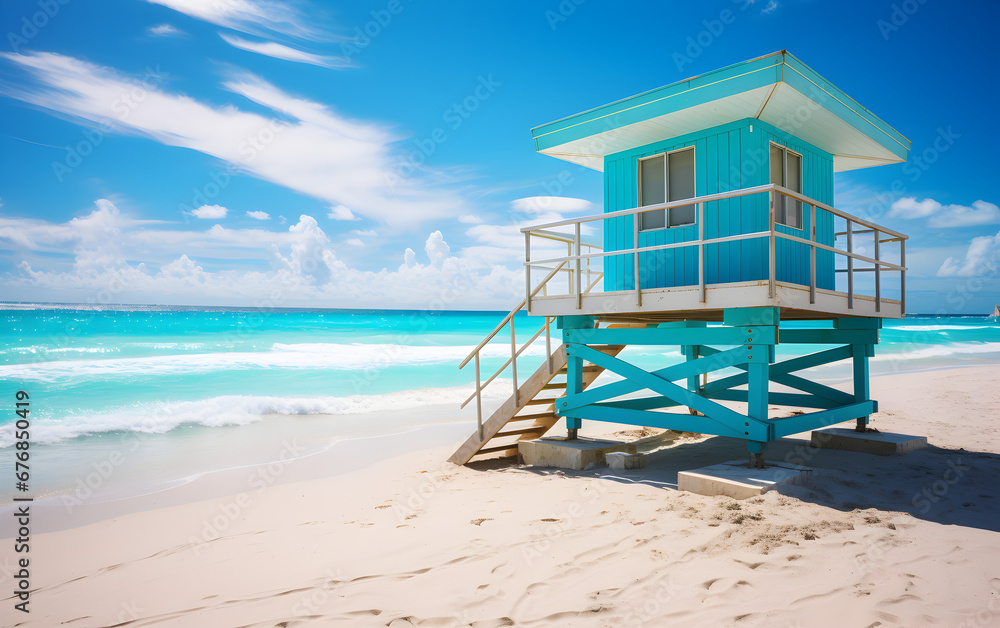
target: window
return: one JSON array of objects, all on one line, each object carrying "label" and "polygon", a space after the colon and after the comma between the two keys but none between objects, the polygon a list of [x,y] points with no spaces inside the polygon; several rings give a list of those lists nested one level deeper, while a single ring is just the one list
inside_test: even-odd
[{"label": "window", "polygon": [[[802,193],[802,156],[782,146],[770,144],[770,182],[783,186],[795,192]],[[776,223],[802,230],[802,206],[801,201],[779,194],[775,194],[775,219]]]},{"label": "window", "polygon": [[[695,197],[694,147],[639,160],[639,206],[645,206]],[[651,230],[695,224],[696,218],[696,205],[687,205],[663,210],[653,211],[641,214],[640,230]]]}]

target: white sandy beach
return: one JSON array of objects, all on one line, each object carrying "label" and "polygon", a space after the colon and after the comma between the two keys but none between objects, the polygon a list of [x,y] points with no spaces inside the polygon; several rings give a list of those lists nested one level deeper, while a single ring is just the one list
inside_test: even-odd
[{"label": "white sandy beach", "polygon": [[[657,450],[644,470],[568,472],[486,462],[460,468],[443,462],[466,435],[468,424],[444,424],[422,434],[391,437],[403,453],[373,465],[339,447],[283,466],[245,468],[201,478],[179,489],[141,498],[88,504],[74,520],[57,508],[38,508],[34,525],[66,529],[32,536],[30,616],[14,611],[9,566],[4,565],[2,625],[31,626],[506,626],[1000,626],[1000,422],[1000,367],[976,367],[872,378],[872,390],[882,409],[871,425],[881,430],[928,436],[931,447],[899,458],[808,448],[806,435],[772,444],[767,458],[810,465],[817,475],[809,486],[784,488],[747,501],[677,492],[676,472],[743,457],[745,445],[725,438],[682,439]],[[354,470],[325,478],[324,469],[348,465]],[[585,433],[600,434],[600,424],[585,424]]]}]

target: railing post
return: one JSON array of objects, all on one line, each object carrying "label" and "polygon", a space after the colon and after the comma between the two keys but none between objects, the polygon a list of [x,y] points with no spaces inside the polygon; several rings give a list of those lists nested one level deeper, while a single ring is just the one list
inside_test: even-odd
[{"label": "railing post", "polygon": [[816,222],[817,214],[815,205],[810,205],[811,236],[810,255],[810,304],[815,304],[816,300],[816,251],[817,233]]},{"label": "railing post", "polygon": [[906,311],[905,291],[905,276],[906,272],[905,270],[906,266],[905,257],[905,239],[900,239],[900,265],[903,269],[900,275],[900,285],[901,293],[900,297],[901,307],[901,315],[905,315]]},{"label": "railing post", "polygon": [[525,307],[530,315],[531,309],[531,283],[530,279],[531,273],[531,267],[530,262],[531,258],[530,253],[530,232],[525,232]]},{"label": "railing post", "polygon": [[876,262],[874,270],[875,280],[875,311],[880,313],[881,309],[880,276],[880,270],[881,266],[880,261],[880,232],[876,230],[874,232],[874,258]]},{"label": "railing post", "polygon": [[769,216],[768,220],[769,226],[769,272],[768,276],[769,298],[776,298],[775,284],[776,266],[776,253],[775,218],[774,214],[777,197],[777,192],[771,189],[769,197]]},{"label": "railing post", "polygon": [[518,398],[518,388],[517,375],[516,358],[517,352],[515,336],[515,329],[514,316],[512,316],[510,320],[511,344],[511,362],[513,385],[513,398],[516,407],[519,403]]},{"label": "railing post", "polygon": [[848,292],[848,309],[853,309],[853,285],[854,259],[852,255],[853,251],[853,245],[852,222],[850,219],[846,219],[847,258]]},{"label": "railing post", "polygon": [[581,268],[581,225],[578,221],[575,226],[575,246],[577,259],[575,261],[575,288],[577,297],[576,302],[576,309],[582,309],[582,294],[581,281],[582,277]]},{"label": "railing post", "polygon": [[698,238],[699,242],[698,249],[698,268],[700,295],[700,301],[706,304],[706,284],[705,273],[704,254],[705,254],[703,241],[704,239],[704,203],[697,203]]},{"label": "railing post", "polygon": [[480,441],[482,441],[484,437],[482,421],[481,385],[480,368],[480,355],[478,351],[475,355],[475,366],[476,388],[477,410],[477,424]]},{"label": "railing post", "polygon": [[[566,269],[567,273],[568,285],[568,294],[572,295],[574,282],[573,273],[571,268],[567,267]],[[566,242],[567,248],[567,257],[572,256],[572,242]]]},{"label": "railing post", "polygon": [[634,268],[634,280],[636,296],[636,306],[640,308],[642,303],[641,296],[641,289],[639,273],[639,258],[638,247],[640,214],[633,214],[633,246]]},{"label": "railing post", "polygon": [[546,361],[548,374],[552,375],[552,364],[551,359],[552,355],[551,344],[551,336],[550,329],[551,319],[547,315],[545,318],[545,331],[546,353]]}]

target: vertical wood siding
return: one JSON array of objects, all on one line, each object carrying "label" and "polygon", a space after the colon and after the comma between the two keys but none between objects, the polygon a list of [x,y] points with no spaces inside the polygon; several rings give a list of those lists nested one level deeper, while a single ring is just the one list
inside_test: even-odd
[{"label": "vertical wood siding", "polygon": [[[747,119],[611,155],[605,157],[605,212],[637,207],[638,203],[638,158],[695,146],[695,192],[697,196],[766,184],[769,178],[769,143],[773,141],[803,155],[803,194],[824,203],[833,205],[833,163],[832,156],[793,136],[761,121]],[[706,246],[706,281],[711,284],[766,279],[768,268],[767,239],[761,238]],[[766,230],[768,200],[764,194],[705,203],[705,237],[710,238]],[[644,288],[697,285],[697,246],[680,249],[640,254],[640,285]],[[778,239],[776,250],[777,280],[809,285],[809,246]],[[634,262],[631,255],[605,257],[605,290],[634,290]],[[632,247],[633,227],[632,216],[605,221],[605,250],[619,250]],[[697,236],[697,224],[640,233],[640,247],[694,240]],[[817,251],[817,286],[834,289],[833,253]],[[820,209],[817,213],[817,241],[833,246],[833,216]],[[779,231],[809,238],[809,207],[803,207],[803,226],[801,230],[779,225]]]}]

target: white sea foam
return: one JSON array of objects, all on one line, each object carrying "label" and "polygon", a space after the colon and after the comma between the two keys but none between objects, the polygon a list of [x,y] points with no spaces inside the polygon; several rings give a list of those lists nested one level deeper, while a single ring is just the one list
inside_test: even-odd
[{"label": "white sea foam", "polygon": [[[470,394],[470,386],[429,388],[378,395],[354,395],[342,397],[283,397],[230,395],[195,401],[146,403],[116,408],[94,413],[65,416],[57,420],[35,419],[32,423],[32,443],[51,444],[82,436],[113,432],[130,432],[161,435],[183,425],[199,425],[207,427],[219,427],[245,425],[259,421],[268,415],[339,415],[395,412],[432,405],[447,404],[457,408]],[[510,381],[498,380],[484,392],[484,405],[491,407],[498,404],[510,391]],[[14,444],[13,425],[0,427],[0,449]]]},{"label": "white sea foam", "polygon": [[96,354],[111,353],[116,353],[121,350],[117,347],[54,347],[43,345],[35,345],[33,346],[10,347],[0,351],[0,355],[7,354],[23,354],[27,353],[34,354],[83,353],[92,353]]},{"label": "white sea foam", "polygon": [[992,329],[1000,329],[1000,326],[974,326],[952,325],[905,325],[903,326],[892,326],[886,327],[886,330],[915,331],[955,331]]},{"label": "white sea foam", "polygon": [[963,355],[970,355],[992,353],[1000,353],[1000,343],[992,342],[984,343],[954,343],[938,345],[931,345],[908,351],[879,353],[873,360],[880,361],[893,361],[927,359]]},{"label": "white sea foam", "polygon": [[[214,371],[262,368],[346,370],[357,371],[399,366],[462,361],[472,349],[472,346],[419,346],[388,344],[349,344],[315,343],[287,344],[275,343],[270,350],[260,351],[201,353],[180,354],[96,360],[65,360],[27,364],[0,365],[0,379],[51,382],[90,377],[159,376],[175,373],[205,373]],[[483,358],[508,358],[511,352],[508,345],[496,344],[485,347],[481,354]],[[539,356],[544,354],[544,342],[536,342],[521,354],[525,356]]]}]

